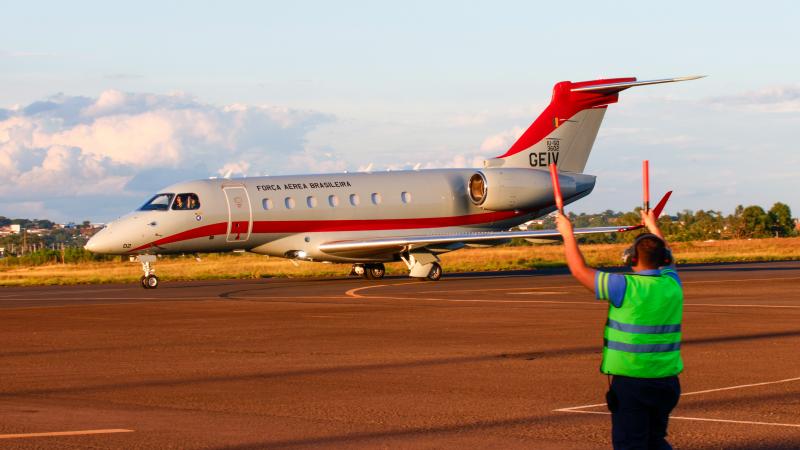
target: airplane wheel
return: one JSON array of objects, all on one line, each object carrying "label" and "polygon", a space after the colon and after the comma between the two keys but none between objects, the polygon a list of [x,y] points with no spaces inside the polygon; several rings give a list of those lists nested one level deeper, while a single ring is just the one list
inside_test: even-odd
[{"label": "airplane wheel", "polygon": [[364,265],[362,264],[354,264],[352,267],[350,275],[360,277],[367,278],[367,271]]},{"label": "airplane wheel", "polygon": [[433,261],[431,269],[426,278],[431,281],[437,281],[441,278],[442,274],[442,269],[439,263]]},{"label": "airplane wheel", "polygon": [[146,283],[146,278],[145,276],[141,276],[140,281],[141,286],[146,289],[148,288],[147,284]]},{"label": "airplane wheel", "polygon": [[385,274],[385,266],[381,263],[375,263],[377,264],[372,264],[367,267],[365,273],[368,274],[367,279],[382,279]]},{"label": "airplane wheel", "polygon": [[154,289],[158,287],[159,281],[158,277],[154,275],[150,275],[145,278],[144,283],[146,288],[150,289]]}]

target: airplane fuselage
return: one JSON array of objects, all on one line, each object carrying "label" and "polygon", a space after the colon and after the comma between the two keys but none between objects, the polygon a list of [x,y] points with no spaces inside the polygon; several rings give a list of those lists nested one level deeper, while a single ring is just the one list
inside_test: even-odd
[{"label": "airplane fuselage", "polygon": [[[556,83],[549,105],[503,155],[485,160],[483,169],[446,169],[197,180],[166,187],[137,210],[113,222],[90,239],[85,248],[95,253],[136,255],[143,268],[142,286],[154,289],[159,283],[152,266],[158,254],[243,251],[303,260],[353,263],[352,273],[370,279],[381,279],[385,273],[383,262],[401,260],[408,266],[410,277],[438,280],[443,272],[437,255],[469,245],[495,245],[516,238],[550,241],[562,237],[557,230],[505,231],[555,210],[557,204],[570,203],[591,193],[596,178],[583,172],[607,108],[618,101],[619,92],[632,87],[696,79],[700,76],[641,81],[631,77]],[[635,227],[598,227],[574,230],[574,234],[586,234],[633,231]]]},{"label": "airplane fuselage", "polygon": [[[371,255],[365,258],[326,254],[318,249],[319,244],[338,240],[409,235],[505,230],[553,211],[552,189],[546,171],[526,169],[507,169],[506,173],[518,171],[525,177],[525,190],[533,193],[524,203],[524,208],[488,210],[475,205],[468,193],[469,179],[478,171],[474,169],[439,169],[431,170],[260,177],[197,180],[173,185],[159,192],[171,196],[162,210],[137,210],[111,223],[92,238],[90,251],[108,254],[164,254],[208,252],[246,251],[280,257],[303,255],[304,260],[346,262],[370,261],[381,262],[397,260],[399,255],[391,253]],[[590,193],[594,186],[594,176],[581,174],[565,175],[569,203]],[[176,209],[175,197],[195,194],[198,204],[191,209]]]}]

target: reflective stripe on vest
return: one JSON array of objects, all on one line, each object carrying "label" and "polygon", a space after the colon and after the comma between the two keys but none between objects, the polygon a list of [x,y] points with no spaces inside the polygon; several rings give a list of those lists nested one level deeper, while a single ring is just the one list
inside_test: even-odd
[{"label": "reflective stripe on vest", "polygon": [[631,344],[608,340],[604,340],[604,346],[612,350],[616,350],[634,353],[645,353],[668,352],[680,350],[680,342],[663,344]]},{"label": "reflective stripe on vest", "polygon": [[681,330],[681,324],[652,326],[627,324],[610,319],[608,319],[607,324],[608,327],[624,332],[640,334],[658,334],[680,332]]}]

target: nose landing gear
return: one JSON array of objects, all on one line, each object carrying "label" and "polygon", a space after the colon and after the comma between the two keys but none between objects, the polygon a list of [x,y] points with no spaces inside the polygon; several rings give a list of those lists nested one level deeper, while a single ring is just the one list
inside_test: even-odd
[{"label": "nose landing gear", "polygon": [[154,289],[158,287],[159,281],[158,277],[155,274],[155,270],[150,264],[155,262],[157,258],[155,255],[137,255],[136,260],[142,264],[142,268],[144,275],[140,278],[140,282],[143,288],[148,289]]}]

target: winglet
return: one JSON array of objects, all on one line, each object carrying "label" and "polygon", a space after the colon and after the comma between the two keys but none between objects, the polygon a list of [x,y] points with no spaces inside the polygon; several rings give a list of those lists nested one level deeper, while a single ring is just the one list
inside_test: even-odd
[{"label": "winglet", "polygon": [[668,191],[662,198],[653,210],[655,217],[658,218],[663,210],[672,193],[672,191]]},{"label": "winglet", "polygon": [[[657,219],[662,212],[673,191],[668,191],[661,199],[652,211]],[[639,224],[618,228],[618,232],[627,232],[636,230],[644,228],[646,226],[642,223]]]}]

